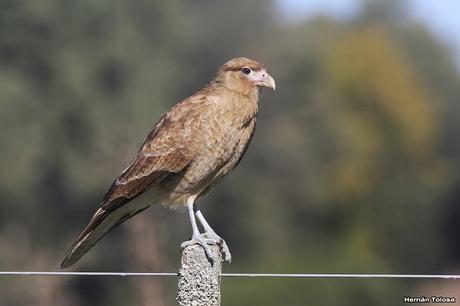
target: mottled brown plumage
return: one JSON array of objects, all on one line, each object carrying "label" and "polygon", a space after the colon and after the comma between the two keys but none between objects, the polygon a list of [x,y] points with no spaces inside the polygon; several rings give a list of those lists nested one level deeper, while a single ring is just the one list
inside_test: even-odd
[{"label": "mottled brown plumage", "polygon": [[[260,88],[263,86],[275,88],[274,81],[261,64],[246,58],[236,58],[229,61],[219,69],[215,78],[201,90],[179,103],[163,116],[148,135],[133,161],[129,165],[113,183],[104,197],[100,207],[67,253],[60,267],[67,267],[73,264],[82,256],[105,234],[114,227],[153,204],[159,203],[172,208],[191,208],[195,199],[203,195],[220,179],[236,167],[248,146],[255,129]],[[196,236],[196,225],[192,219],[194,230],[194,238],[203,238]],[[217,237],[211,228],[207,228]]]}]

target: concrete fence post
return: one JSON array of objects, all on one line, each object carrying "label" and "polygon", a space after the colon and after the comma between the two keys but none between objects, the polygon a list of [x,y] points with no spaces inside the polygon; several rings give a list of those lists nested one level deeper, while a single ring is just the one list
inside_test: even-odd
[{"label": "concrete fence post", "polygon": [[221,301],[220,284],[221,280],[222,258],[220,247],[217,245],[210,245],[213,254],[218,260],[211,264],[206,256],[203,248],[198,244],[188,246],[182,250],[181,268],[179,272],[178,291],[176,300],[180,306],[221,306]]}]

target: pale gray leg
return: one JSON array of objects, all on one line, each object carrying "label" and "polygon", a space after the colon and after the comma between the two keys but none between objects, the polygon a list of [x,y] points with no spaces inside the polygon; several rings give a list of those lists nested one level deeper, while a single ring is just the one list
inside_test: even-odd
[{"label": "pale gray leg", "polygon": [[193,232],[191,240],[183,242],[181,245],[181,248],[184,248],[190,245],[197,244],[201,245],[203,248],[208,258],[212,261],[214,261],[211,250],[204,236],[200,233],[196,223],[196,222],[194,210],[193,204],[194,206],[194,201],[196,197],[192,197],[188,199],[187,204],[189,216]]},{"label": "pale gray leg", "polygon": [[218,242],[221,246],[222,250],[224,254],[224,260],[230,262],[231,262],[231,255],[228,247],[225,241],[219,236],[214,231],[207,222],[199,209],[197,209],[195,213],[195,214],[198,219],[198,220],[203,227],[205,231],[206,232],[202,234],[206,236],[206,238],[214,240]]}]

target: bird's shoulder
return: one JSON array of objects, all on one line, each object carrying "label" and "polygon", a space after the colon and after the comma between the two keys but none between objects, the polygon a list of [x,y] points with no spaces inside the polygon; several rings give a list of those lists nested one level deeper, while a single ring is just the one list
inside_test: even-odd
[{"label": "bird's shoulder", "polygon": [[214,97],[198,92],[174,106],[171,110],[161,117],[154,127],[152,131],[147,135],[141,148],[142,153],[148,155],[158,155],[176,150],[192,150],[198,148],[194,148],[194,143],[198,141],[201,130],[205,129],[209,118],[214,111],[215,99]]}]

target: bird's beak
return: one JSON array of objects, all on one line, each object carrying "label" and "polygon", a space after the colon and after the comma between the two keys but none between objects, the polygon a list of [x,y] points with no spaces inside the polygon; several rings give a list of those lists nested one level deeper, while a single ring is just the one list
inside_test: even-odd
[{"label": "bird's beak", "polygon": [[256,81],[254,82],[256,85],[265,87],[272,88],[274,91],[276,87],[276,85],[275,81],[272,76],[268,74],[265,70],[261,70],[263,71],[260,71]]},{"label": "bird's beak", "polygon": [[275,81],[272,76],[267,73],[265,79],[262,84],[262,86],[268,87],[273,89],[274,90],[276,89],[276,85]]}]

